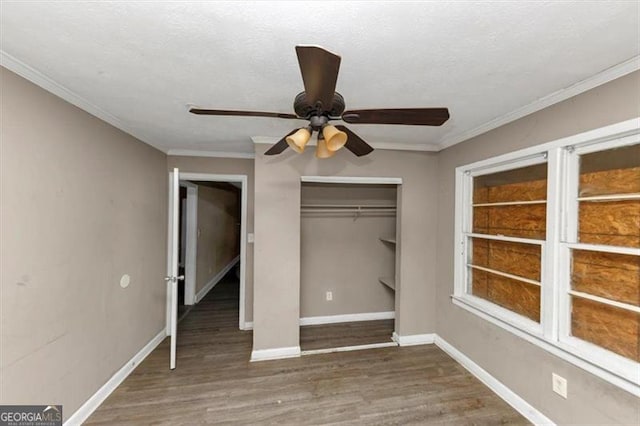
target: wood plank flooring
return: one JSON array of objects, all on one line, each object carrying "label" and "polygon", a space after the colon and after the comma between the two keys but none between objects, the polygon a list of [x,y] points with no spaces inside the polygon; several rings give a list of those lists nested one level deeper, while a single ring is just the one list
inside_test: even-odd
[{"label": "wood plank flooring", "polygon": [[300,341],[301,351],[361,345],[366,345],[376,343],[392,343],[391,337],[394,330],[394,320],[377,320],[370,321],[304,326],[300,328]]},{"label": "wood plank flooring", "polygon": [[179,323],[177,370],[169,371],[169,348],[167,339],[134,371],[85,423],[91,425],[186,425],[209,424],[246,425],[330,425],[444,424],[467,425],[528,424],[526,420],[443,352],[433,345],[387,348],[307,356],[293,359],[249,363],[252,340],[251,331],[238,331],[238,281],[230,277],[219,284]]}]

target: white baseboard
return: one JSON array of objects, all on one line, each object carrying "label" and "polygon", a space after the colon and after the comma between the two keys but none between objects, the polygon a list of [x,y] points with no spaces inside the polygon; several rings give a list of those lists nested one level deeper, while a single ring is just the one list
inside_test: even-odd
[{"label": "white baseboard", "polygon": [[314,325],[339,323],[365,321],[395,319],[395,311],[389,311],[387,312],[359,313],[357,314],[347,314],[327,316],[306,317],[298,319],[300,326]]},{"label": "white baseboard", "polygon": [[393,331],[392,339],[400,346],[411,346],[427,344],[434,344],[436,336],[434,333],[427,334],[411,335],[401,336],[394,332]]},{"label": "white baseboard", "polygon": [[64,424],[66,426],[72,426],[81,425],[104,401],[131,373],[166,337],[166,333],[164,328],[153,338],[118,371],[71,416],[67,420]]},{"label": "white baseboard", "polygon": [[221,270],[199,291],[197,293],[195,297],[195,304],[201,301],[211,289],[213,289],[217,284],[227,273],[231,269],[239,262],[240,256],[238,255],[228,264]]},{"label": "white baseboard", "polygon": [[477,364],[457,349],[437,335],[435,339],[435,344],[460,364],[506,402],[531,422],[536,425],[554,425],[556,424],[531,405]]},{"label": "white baseboard", "polygon": [[251,362],[281,359],[299,357],[301,356],[301,351],[300,346],[295,346],[291,347],[286,347],[270,349],[257,350],[253,350],[251,354]]},{"label": "white baseboard", "polygon": [[253,330],[253,323],[252,321],[246,322],[248,321],[245,321],[243,326],[240,327],[241,330]]},{"label": "white baseboard", "polygon": [[321,349],[301,351],[301,356],[323,354],[341,352],[345,352],[361,350],[373,349],[398,346],[397,342],[390,342],[386,343],[377,343],[371,344],[350,346]]}]

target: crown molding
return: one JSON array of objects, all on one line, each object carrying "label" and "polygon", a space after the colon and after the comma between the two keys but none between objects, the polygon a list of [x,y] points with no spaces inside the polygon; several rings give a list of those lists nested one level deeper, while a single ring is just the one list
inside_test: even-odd
[{"label": "crown molding", "polygon": [[255,153],[237,152],[211,151],[190,150],[184,149],[170,149],[166,152],[168,156],[179,156],[202,157],[229,158],[238,159],[255,159]]},{"label": "crown molding", "polygon": [[563,101],[638,70],[640,69],[640,55],[632,57],[628,60],[607,69],[599,73],[570,86],[559,90],[541,98],[529,104],[510,112],[470,130],[459,133],[452,136],[443,138],[438,144],[438,150],[442,150],[456,144],[490,131],[526,116]]},{"label": "crown molding", "polygon": [[[374,149],[387,150],[416,151],[425,152],[436,152],[440,149],[437,145],[429,144],[416,144],[400,143],[378,142],[369,143]],[[278,142],[282,138],[262,136],[253,136],[251,138],[254,144],[267,144],[272,145]],[[317,146],[316,140],[312,138],[306,146]]]},{"label": "crown molding", "polygon": [[9,54],[0,49],[0,65],[15,73],[49,92],[107,123],[132,136],[137,139],[157,148],[152,144],[144,139],[128,126],[115,116],[83,98],[74,92]]}]

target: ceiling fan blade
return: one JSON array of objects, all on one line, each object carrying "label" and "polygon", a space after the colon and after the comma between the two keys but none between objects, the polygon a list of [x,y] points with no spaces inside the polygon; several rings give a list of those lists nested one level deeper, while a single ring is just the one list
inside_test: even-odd
[{"label": "ceiling fan blade", "polygon": [[372,152],[374,149],[361,138],[346,127],[342,125],[336,125],[335,127],[347,134],[347,141],[344,147],[348,149],[358,157],[366,155]]},{"label": "ceiling fan blade", "polygon": [[193,114],[202,115],[230,116],[241,116],[262,117],[266,117],[288,119],[300,119],[299,117],[293,114],[279,113],[272,112],[250,111],[219,110],[207,109],[194,108],[190,108],[189,112]]},{"label": "ceiling fan blade", "polygon": [[321,102],[323,109],[327,111],[331,109],[333,101],[341,59],[340,56],[334,54],[317,46],[296,46],[296,51],[306,93],[306,97],[310,105],[315,106],[317,102]]},{"label": "ceiling fan blade", "polygon": [[348,123],[357,124],[389,124],[412,125],[440,126],[450,118],[448,108],[408,108],[406,109],[381,109],[355,110],[345,111],[342,116],[342,120]]},{"label": "ceiling fan blade", "polygon": [[288,148],[288,144],[286,140],[287,137],[293,134],[299,130],[300,129],[296,128],[286,135],[269,149],[269,150],[266,151],[264,155],[277,155],[281,153]]}]

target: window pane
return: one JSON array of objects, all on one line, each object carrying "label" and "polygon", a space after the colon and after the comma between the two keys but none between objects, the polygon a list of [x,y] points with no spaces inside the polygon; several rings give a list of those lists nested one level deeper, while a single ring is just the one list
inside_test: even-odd
[{"label": "window pane", "polygon": [[[597,197],[593,199],[581,199],[579,203],[579,242],[597,244],[631,247],[640,247],[640,152],[640,144],[626,147],[597,152],[581,156],[580,163],[579,197]],[[602,199],[603,196],[611,199]],[[622,198],[616,199],[616,195]]]},{"label": "window pane", "polygon": [[478,238],[472,238],[472,256],[470,260],[471,264],[526,278],[537,281],[541,280],[541,246],[537,245],[493,240]]},{"label": "window pane", "polygon": [[579,197],[618,194],[625,194],[640,193],[640,144],[639,144],[581,155],[580,160]]},{"label": "window pane", "polygon": [[602,201],[581,201],[579,205],[579,242],[586,243],[631,247],[640,247],[640,199],[636,200]]},{"label": "window pane", "polygon": [[578,291],[633,305],[640,306],[640,257],[637,256],[581,250],[573,250],[571,279],[572,290]]},{"label": "window pane", "polygon": [[469,274],[471,278],[471,293],[475,296],[479,297],[531,319],[536,322],[540,322],[540,287],[535,285],[516,280],[480,270],[469,268]]},{"label": "window pane", "polygon": [[544,239],[546,234],[546,202],[547,180],[547,165],[546,163],[497,173],[479,176],[473,179],[473,232],[494,235],[502,235],[538,239]]},{"label": "window pane", "polygon": [[635,361],[640,361],[640,338],[640,314],[577,297],[572,297],[572,316],[571,327],[573,336],[592,343]]}]

